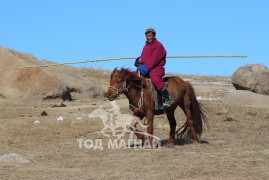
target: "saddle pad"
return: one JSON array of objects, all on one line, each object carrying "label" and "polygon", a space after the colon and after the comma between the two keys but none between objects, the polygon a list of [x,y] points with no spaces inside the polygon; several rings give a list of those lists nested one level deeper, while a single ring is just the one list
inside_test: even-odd
[{"label": "saddle pad", "polygon": [[[164,110],[163,103],[163,99],[161,93],[155,89],[155,88],[151,81],[149,81],[150,86],[153,92],[153,96],[155,104],[155,110]],[[168,84],[169,83],[165,82],[165,85],[168,86]]]}]

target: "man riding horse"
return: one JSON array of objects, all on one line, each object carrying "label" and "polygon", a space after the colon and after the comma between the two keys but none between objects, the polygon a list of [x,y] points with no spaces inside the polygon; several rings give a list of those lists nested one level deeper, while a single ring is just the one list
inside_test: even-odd
[{"label": "man riding horse", "polygon": [[135,62],[135,66],[138,67],[138,71],[144,76],[149,76],[156,90],[160,91],[164,100],[163,105],[164,108],[166,109],[172,106],[173,101],[167,90],[167,86],[165,84],[163,77],[165,74],[165,69],[164,67],[166,63],[166,51],[162,44],[156,39],[156,31],[152,28],[148,28],[145,32],[146,40],[147,40],[140,57],[137,58]]},{"label": "man riding horse", "polygon": [[[170,131],[168,141],[168,145],[174,145],[176,132],[179,137],[191,137],[193,142],[199,142],[199,139],[203,131],[203,125],[207,120],[199,103],[197,100],[194,89],[190,83],[181,79],[180,77],[174,76],[166,77],[164,81],[163,77],[165,74],[164,66],[166,62],[166,51],[161,43],[156,38],[156,33],[154,29],[148,28],[145,33],[147,40],[142,52],[141,57],[137,58],[135,62],[135,66],[138,67],[138,71],[144,76],[140,78],[137,73],[124,68],[119,69],[115,68],[111,74],[110,79],[110,85],[106,93],[108,99],[111,101],[115,100],[120,94],[125,94],[129,101],[130,108],[133,112],[134,117],[138,117],[140,119],[147,118],[147,131],[150,147],[154,147],[153,138],[153,120],[156,112],[155,109],[152,89],[148,86],[141,86],[143,84],[147,81],[147,76],[149,75],[152,82],[156,89],[161,92],[163,99],[165,100],[164,105],[167,109],[161,113],[166,113],[170,127]],[[175,111],[177,107],[180,107],[183,111],[186,117],[186,121],[184,125],[176,131],[177,123],[175,117]],[[147,136],[137,129],[137,120],[129,126],[136,136],[144,142],[146,137]],[[140,86],[136,86],[138,82],[141,82]],[[168,85],[166,88],[165,81],[166,81]]]}]

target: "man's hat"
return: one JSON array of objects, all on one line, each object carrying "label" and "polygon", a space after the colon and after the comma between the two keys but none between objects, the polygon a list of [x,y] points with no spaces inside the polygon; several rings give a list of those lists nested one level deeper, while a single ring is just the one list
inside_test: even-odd
[{"label": "man's hat", "polygon": [[152,34],[156,34],[156,33],[155,29],[154,29],[150,27],[147,29],[146,28],[145,34],[149,33],[150,32],[154,33]]}]

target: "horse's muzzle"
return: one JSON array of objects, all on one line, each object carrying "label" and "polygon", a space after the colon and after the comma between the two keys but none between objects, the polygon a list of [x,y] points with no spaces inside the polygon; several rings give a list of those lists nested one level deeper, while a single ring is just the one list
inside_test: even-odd
[{"label": "horse's muzzle", "polygon": [[106,94],[106,98],[107,97],[109,101],[114,101],[112,100],[116,99],[117,95],[116,96],[113,92],[112,93],[109,89]]}]

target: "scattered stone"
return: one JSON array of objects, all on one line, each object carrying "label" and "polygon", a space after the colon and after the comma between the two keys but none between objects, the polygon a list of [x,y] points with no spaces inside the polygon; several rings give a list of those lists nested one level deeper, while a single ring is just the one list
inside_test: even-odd
[{"label": "scattered stone", "polygon": [[246,65],[239,68],[237,70],[232,76],[232,83],[237,90],[246,90],[260,94],[269,95],[269,69],[265,66],[258,64],[249,64],[251,65]]},{"label": "scattered stone", "polygon": [[249,111],[247,113],[248,116],[254,117],[258,114],[257,113]]},{"label": "scattered stone", "polygon": [[230,117],[225,117],[227,118],[223,121],[227,121],[229,122],[236,121],[234,119]]},{"label": "scattered stone", "polygon": [[59,116],[57,119],[57,121],[63,121],[64,119],[64,117],[63,116]]},{"label": "scattered stone", "polygon": [[41,112],[41,116],[47,116],[48,115],[46,111],[42,111],[44,112]]},{"label": "scattered stone", "polygon": [[0,157],[0,163],[30,163],[30,161],[24,157],[18,154],[14,153],[9,153],[11,154],[6,154]]},{"label": "scattered stone", "polygon": [[34,124],[40,124],[40,121],[36,120],[35,122],[34,120]]},{"label": "scattered stone", "polygon": [[264,118],[269,119],[269,114],[265,116],[264,117]]},{"label": "scattered stone", "polygon": [[61,107],[68,107],[64,104],[62,103],[59,105],[53,105],[52,108]]}]

